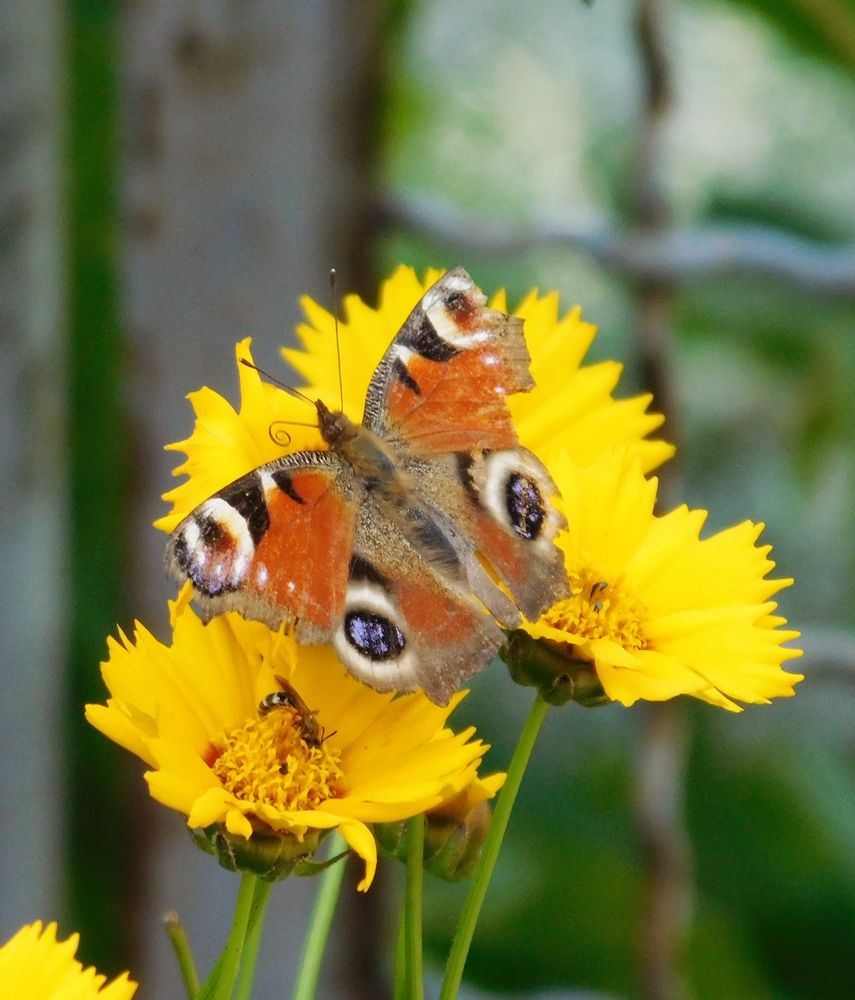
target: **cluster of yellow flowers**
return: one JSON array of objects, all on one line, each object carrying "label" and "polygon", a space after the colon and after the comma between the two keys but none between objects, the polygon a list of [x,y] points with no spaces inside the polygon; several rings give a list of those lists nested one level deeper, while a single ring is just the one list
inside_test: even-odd
[{"label": "cluster of yellow flowers", "polygon": [[[172,640],[163,644],[138,623],[134,635],[111,642],[103,673],[111,698],[86,710],[89,722],[150,766],[146,777],[153,798],[187,815],[189,826],[244,841],[273,833],[294,845],[294,860],[310,853],[324,831],[337,828],[366,864],[360,889],[371,885],[378,850],[370,825],[388,823],[440,808],[451,799],[481,802],[499,790],[503,774],[480,779],[476,771],[487,747],[470,730],[454,734],[445,722],[461,696],[438,708],[419,692],[399,697],[372,691],[347,675],[330,647],[299,648],[291,636],[228,612],[203,625],[183,593],[171,607]],[[783,645],[798,634],[785,628],[771,597],[791,580],[770,579],[769,547],[757,545],[762,525],[746,523],[701,539],[705,512],[680,507],[662,516],[654,512],[658,482],[648,474],[674,452],[671,444],[648,437],[664,419],[649,411],[650,397],[612,398],[622,368],[616,363],[581,364],[596,331],[576,310],[560,317],[557,296],[532,293],[512,312],[524,319],[536,389],[509,399],[521,443],[543,459],[558,485],[569,528],[559,539],[572,591],[537,622],[525,623],[532,638],[576,661],[587,663],[607,698],[624,705],[688,694],[728,709],[791,694],[799,677],[780,668],[799,652]],[[305,409],[284,391],[263,381],[255,370],[238,363],[241,397],[239,411],[208,387],[189,396],[197,418],[191,437],[169,447],[187,456],[174,473],[188,478],[166,496],[173,509],[156,524],[166,532],[218,489],[286,451],[268,432],[277,421],[305,420]],[[370,376],[398,326],[441,272],[429,272],[421,282],[411,268],[401,267],[384,283],[376,310],[355,297],[345,298],[340,343],[345,378],[343,412],[359,422]],[[304,349],[283,351],[312,398],[338,399],[338,362],[333,317],[309,299],[302,302],[309,322],[297,330]],[[326,739],[283,741],[280,716],[258,712],[259,702],[277,688],[277,676],[291,684],[316,715]],[[288,451],[323,446],[316,428],[295,426]],[[251,360],[249,340],[237,344],[237,359]],[[501,293],[490,304],[506,311]]]},{"label": "cluster of yellow flowers", "polygon": [[[428,848],[448,878],[468,873],[484,834],[487,803],[503,785],[505,774],[480,777],[477,770],[488,747],[469,729],[455,734],[446,723],[465,691],[441,708],[421,693],[379,694],[348,675],[329,646],[299,647],[292,634],[227,612],[204,624],[190,606],[189,584],[170,605],[171,641],[162,643],[141,624],[111,640],[102,673],[110,694],[107,704],[86,706],[90,723],[149,765],[146,777],[152,797],[184,814],[198,842],[224,864],[271,879],[313,868],[308,860],[326,833],[336,828],[365,865],[359,888],[366,891],[375,875],[379,840],[390,854],[400,848],[401,820],[426,815]],[[559,503],[569,526],[558,538],[571,588],[560,601],[509,639],[507,658],[514,678],[549,692],[551,666],[556,684],[581,671],[587,678],[585,690],[572,688],[547,700],[632,703],[687,694],[729,710],[791,694],[802,676],[782,670],[783,662],[801,653],[784,644],[798,636],[777,613],[773,595],[793,581],[771,578],[770,546],[757,544],[763,525],[746,522],[702,539],[706,511],[682,508],[656,513],[658,483],[649,473],[674,454],[671,444],[649,437],[663,422],[647,394],[619,400],[612,396],[622,369],[616,362],[582,365],[596,331],[576,310],[560,317],[557,295],[531,293],[513,312],[524,319],[536,388],[508,399],[520,441],[546,464],[560,491]],[[236,346],[241,397],[238,411],[209,387],[190,395],[197,422],[189,439],[167,446],[187,456],[174,473],[187,479],[165,496],[173,509],[155,525],[168,532],[211,495],[246,473],[291,451],[323,446],[317,428],[305,425],[302,405],[240,361],[252,361],[248,339]],[[128,1000],[137,988],[125,974],[112,982],[76,961],[77,936],[57,942],[56,924],[26,926],[0,950],[0,983],[8,996]],[[354,296],[345,298],[340,341],[344,413],[358,423],[369,381],[391,337],[441,272],[429,271],[421,282],[412,269],[400,267],[383,285],[376,310]],[[297,330],[303,349],[282,351],[312,398],[338,399],[339,350],[333,315],[305,298],[306,323]],[[527,670],[519,649],[537,649],[547,667]],[[285,688],[298,694],[275,703],[286,711],[266,711],[264,705]],[[286,448],[269,430],[294,420]],[[448,830],[464,831],[462,843],[449,845]],[[497,294],[490,305],[507,312],[504,293]]]},{"label": "cluster of yellow flowers", "polygon": [[[393,853],[402,820],[425,814],[429,831],[466,830],[467,843],[450,851],[441,832],[430,849],[469,869],[483,834],[486,803],[503,786],[505,774],[477,775],[487,746],[469,729],[455,734],[446,723],[465,691],[441,708],[419,692],[399,696],[375,692],[346,673],[330,646],[299,647],[292,634],[227,612],[204,624],[191,607],[189,584],[170,606],[172,640],[163,644],[138,622],[133,634],[111,639],[102,672],[110,694],[106,705],[88,705],[85,714],[95,727],[149,765],[146,777],[152,797],[184,814],[198,841],[224,864],[273,879],[305,866],[326,832],[336,828],[365,865],[359,889],[369,888],[377,868],[377,837]],[[649,474],[675,452],[669,443],[649,437],[663,422],[647,394],[619,400],[612,396],[622,369],[616,362],[581,363],[597,331],[574,310],[560,317],[557,296],[532,293],[513,312],[524,319],[536,388],[508,399],[520,441],[546,464],[560,491],[559,504],[569,526],[558,538],[571,587],[564,597],[510,642],[509,649],[538,648],[564,679],[580,667],[593,681],[593,702],[661,701],[684,693],[729,710],[790,694],[801,676],[782,670],[782,662],[801,654],[784,644],[798,636],[776,612],[773,595],[793,581],[771,578],[770,546],[757,544],[763,526],[747,522],[702,539],[705,511],[682,508],[657,514],[657,481]],[[167,447],[187,455],[174,473],[187,479],[165,496],[173,509],[155,525],[168,532],[208,497],[251,470],[290,451],[323,446],[317,428],[305,425],[302,405],[240,361],[252,362],[249,339],[236,346],[241,397],[238,411],[208,387],[189,396],[197,419],[190,438]],[[339,347],[345,379],[342,410],[358,423],[369,381],[393,334],[441,272],[429,271],[421,282],[412,269],[401,266],[383,285],[376,310],[352,295],[345,299],[340,341],[334,334],[335,318],[308,298],[302,302],[308,321],[297,329],[303,350],[283,350],[311,398],[338,399]],[[137,987],[124,975],[110,983],[75,960],[77,936],[58,943],[55,925],[25,927],[0,950],[0,985],[12,996],[130,999]],[[514,679],[540,686],[544,678],[529,673],[509,654]],[[277,703],[285,711],[265,711],[265,705],[283,688],[296,694]],[[294,428],[285,447],[270,430],[284,421]],[[507,312],[502,292],[490,304]]]}]

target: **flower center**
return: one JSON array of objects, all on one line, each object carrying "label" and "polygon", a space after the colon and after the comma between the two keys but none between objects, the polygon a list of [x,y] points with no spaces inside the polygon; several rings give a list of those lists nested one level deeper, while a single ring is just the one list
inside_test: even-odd
[{"label": "flower center", "polygon": [[302,723],[299,714],[291,707],[278,707],[232,732],[211,768],[227,789],[239,799],[254,804],[266,804],[282,810],[311,810],[328,799],[343,796],[345,789],[339,754],[326,748],[326,744],[307,744],[302,737]]},{"label": "flower center", "polygon": [[590,639],[606,638],[618,643],[626,649],[635,650],[645,648],[646,642],[643,632],[643,625],[649,615],[646,607],[622,588],[621,581],[608,582],[592,569],[569,573],[571,596],[559,602],[546,612],[543,617],[547,623],[558,629]]}]

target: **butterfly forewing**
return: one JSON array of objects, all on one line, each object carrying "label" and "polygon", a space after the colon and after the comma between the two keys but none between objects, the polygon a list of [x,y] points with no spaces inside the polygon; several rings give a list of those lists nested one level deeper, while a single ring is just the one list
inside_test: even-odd
[{"label": "butterfly forewing", "polygon": [[204,503],[177,527],[167,549],[167,564],[177,580],[191,579],[204,609],[210,614],[233,609],[272,625],[297,621],[298,635],[307,643],[329,640],[346,591],[349,559],[355,527],[359,486],[336,454],[329,452],[301,452],[262,466],[224,489]]},{"label": "butterfly forewing", "polygon": [[377,433],[423,454],[512,447],[517,441],[506,399],[508,394],[530,389],[533,384],[529,370],[530,360],[523,333],[523,320],[486,307],[486,298],[462,268],[452,269],[432,286],[410,314],[378,366],[369,388],[363,423]]}]

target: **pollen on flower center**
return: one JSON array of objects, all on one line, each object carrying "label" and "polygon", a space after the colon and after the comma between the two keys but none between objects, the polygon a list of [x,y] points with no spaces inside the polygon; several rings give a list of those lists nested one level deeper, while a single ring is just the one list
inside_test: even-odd
[{"label": "pollen on flower center", "polygon": [[635,650],[645,648],[644,624],[648,617],[648,612],[644,604],[628,594],[620,582],[610,582],[594,571],[586,569],[580,572],[569,572],[571,596],[557,603],[543,615],[543,620],[555,628],[591,639],[609,639],[618,643],[626,649]]},{"label": "pollen on flower center", "polygon": [[300,716],[292,708],[282,707],[252,720],[230,734],[222,751],[211,767],[223,784],[235,797],[252,804],[265,804],[281,810],[311,810],[330,798],[341,797],[345,790],[339,755],[322,743],[319,747],[303,740]]}]

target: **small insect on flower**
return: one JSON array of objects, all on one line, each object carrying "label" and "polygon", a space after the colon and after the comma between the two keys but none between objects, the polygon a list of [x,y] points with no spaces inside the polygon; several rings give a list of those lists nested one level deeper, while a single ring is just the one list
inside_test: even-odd
[{"label": "small insect on flower", "polygon": [[329,736],[335,735],[335,731],[327,735],[324,729],[319,723],[315,712],[311,710],[290,682],[282,676],[277,674],[275,678],[281,689],[266,695],[259,704],[258,709],[259,714],[263,716],[277,709],[290,709],[294,714],[295,720],[299,721],[302,738],[308,746],[320,747]]}]

